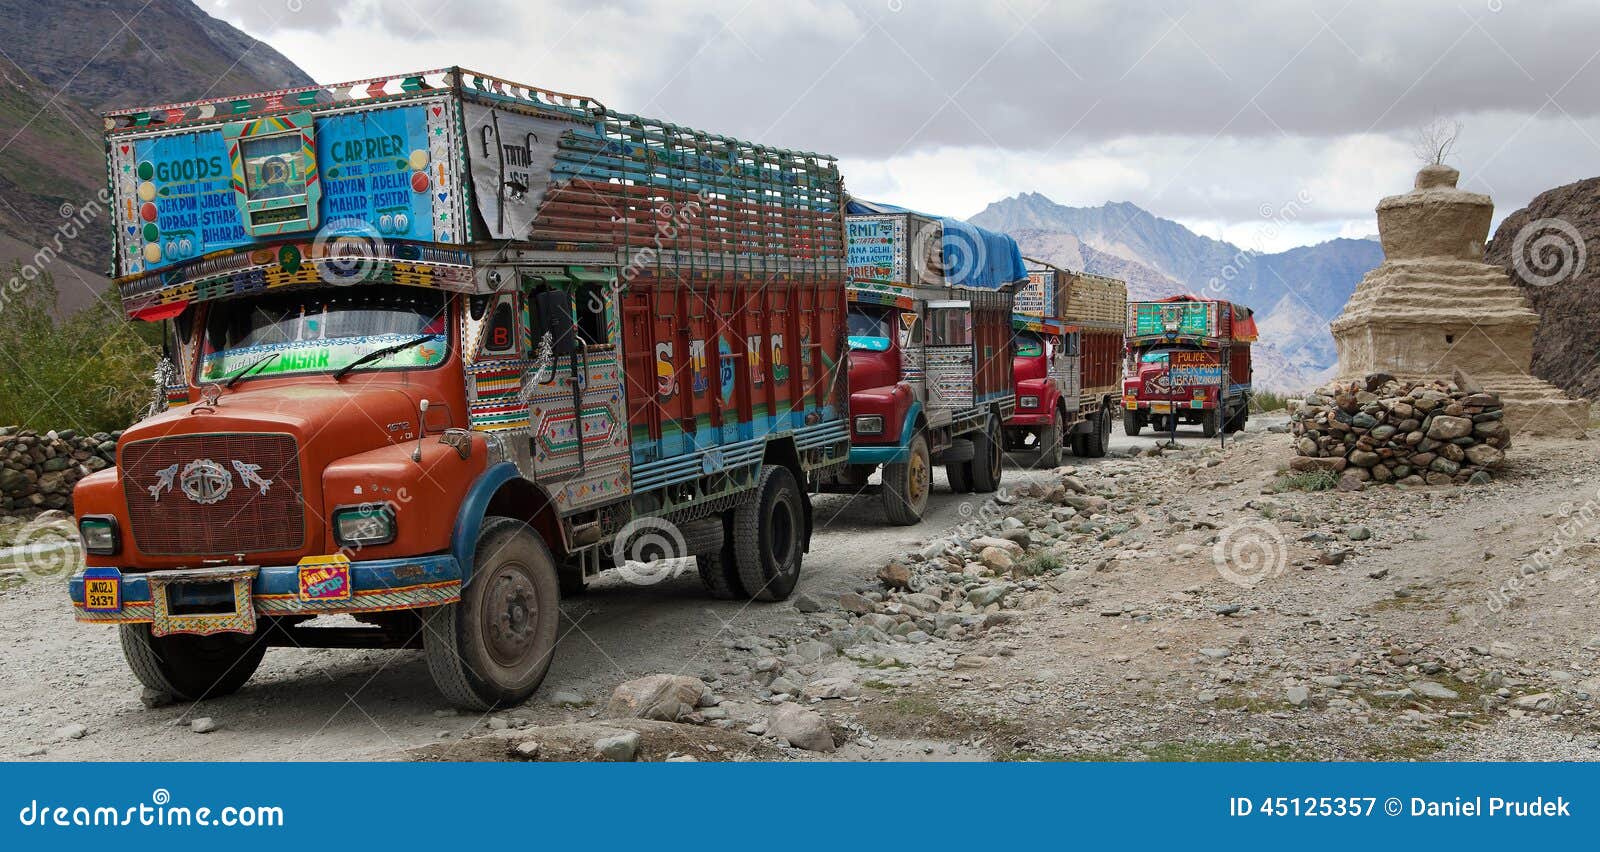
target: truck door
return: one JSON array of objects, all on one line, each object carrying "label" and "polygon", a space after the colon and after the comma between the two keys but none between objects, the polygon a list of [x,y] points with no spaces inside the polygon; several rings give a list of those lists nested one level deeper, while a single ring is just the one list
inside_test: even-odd
[{"label": "truck door", "polygon": [[542,328],[538,293],[558,289],[570,294],[576,337],[576,352],[540,362],[540,341],[530,339],[532,363],[523,381],[528,408],[532,462],[535,480],[546,485],[563,512],[610,502],[628,490],[628,424],[621,365],[621,338],[611,276],[574,269],[565,276],[524,276],[523,281],[528,329]]},{"label": "truck door", "polygon": [[974,384],[976,364],[976,342],[973,332],[971,303],[966,301],[929,301],[926,314],[926,342],[924,354],[928,393],[927,405],[930,411],[941,409],[949,410],[970,408],[974,403]]},{"label": "truck door", "polygon": [[1052,375],[1056,378],[1063,402],[1069,412],[1076,412],[1080,406],[1081,387],[1080,378],[1081,350],[1081,331],[1068,331],[1057,338],[1056,355],[1055,362],[1052,366]]}]

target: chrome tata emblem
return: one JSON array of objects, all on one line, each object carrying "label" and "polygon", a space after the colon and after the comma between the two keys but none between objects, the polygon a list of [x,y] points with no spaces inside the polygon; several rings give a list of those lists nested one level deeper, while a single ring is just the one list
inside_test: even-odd
[{"label": "chrome tata emblem", "polygon": [[195,459],[184,467],[179,478],[179,486],[185,495],[194,502],[201,504],[213,504],[226,498],[233,488],[233,477],[221,464],[209,459]]}]

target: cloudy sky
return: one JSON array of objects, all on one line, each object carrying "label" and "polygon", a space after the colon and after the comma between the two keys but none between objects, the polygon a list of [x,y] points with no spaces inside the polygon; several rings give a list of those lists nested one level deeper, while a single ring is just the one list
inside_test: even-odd
[{"label": "cloudy sky", "polygon": [[458,64],[537,86],[591,96],[614,108],[768,143],[836,154],[852,193],[950,215],[971,216],[993,200],[1031,190],[1073,207],[1127,200],[1207,234],[1262,251],[1376,232],[1372,209],[1379,198],[1411,186],[1414,128],[1436,118],[1462,122],[1461,142],[1449,162],[1463,171],[1463,187],[1493,195],[1499,219],[1545,189],[1600,173],[1600,4],[1592,0],[1178,2],[834,0],[197,0],[204,9],[272,45],[322,83]]}]

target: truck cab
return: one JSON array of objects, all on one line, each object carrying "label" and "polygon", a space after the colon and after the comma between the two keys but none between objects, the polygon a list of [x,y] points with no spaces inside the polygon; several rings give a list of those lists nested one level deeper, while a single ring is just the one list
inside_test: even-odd
[{"label": "truck cab", "polygon": [[[717,597],[780,601],[796,587],[813,523],[805,484],[847,462],[843,189],[835,162],[822,155],[776,149],[612,111],[589,99],[522,86],[458,67],[405,76],[109,114],[107,148],[116,217],[116,283],[129,318],[164,324],[167,347],[150,413],[120,437],[116,466],[80,480],[73,499],[87,559],[67,588],[78,621],[118,626],[129,667],[145,686],[189,700],[229,693],[249,679],[269,647],[419,648],[449,702],[480,710],[522,703],[539,687],[555,652],[560,600],[605,570],[646,585],[669,575],[638,567],[663,557],[693,557],[706,590]],[[357,624],[327,625],[324,615],[350,615]],[[781,264],[786,274],[758,279],[757,270]],[[760,232],[749,221],[790,223]]]},{"label": "truck cab", "polygon": [[1014,240],[958,220],[936,218],[897,207],[852,199],[846,221],[850,280],[848,326],[851,447],[848,466],[818,484],[823,490],[855,494],[868,489],[870,475],[881,470],[880,500],[891,524],[917,524],[928,504],[935,465],[943,465],[953,490],[989,494],[998,488],[1002,473],[1001,426],[1015,408],[1009,322],[1015,286],[1026,276]]},{"label": "truck cab", "polygon": [[1251,385],[1250,345],[1256,334],[1252,311],[1241,305],[1185,295],[1158,301],[1130,303],[1123,388],[1124,432],[1132,437],[1148,426],[1159,432],[1175,432],[1178,423],[1199,424],[1205,437],[1242,430],[1247,420]]}]

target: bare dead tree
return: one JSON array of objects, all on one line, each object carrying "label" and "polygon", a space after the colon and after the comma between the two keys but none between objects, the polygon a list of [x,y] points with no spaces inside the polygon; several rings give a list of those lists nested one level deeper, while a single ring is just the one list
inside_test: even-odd
[{"label": "bare dead tree", "polygon": [[1413,153],[1426,165],[1443,164],[1446,158],[1453,154],[1462,129],[1462,123],[1457,120],[1449,120],[1437,115],[1416,130],[1413,143]]}]

